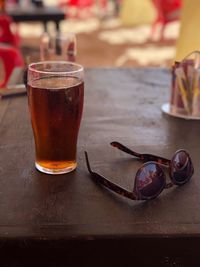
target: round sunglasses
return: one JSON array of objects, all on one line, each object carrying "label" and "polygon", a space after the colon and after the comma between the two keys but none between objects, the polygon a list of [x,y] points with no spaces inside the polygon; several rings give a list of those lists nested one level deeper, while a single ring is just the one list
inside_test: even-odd
[{"label": "round sunglasses", "polygon": [[[116,184],[112,182],[108,179],[92,170],[89,161],[88,154],[85,150],[85,155],[87,167],[89,172],[95,181],[115,192],[125,197],[135,200],[147,200],[152,199],[158,196],[164,189],[172,187],[174,185],[182,185],[189,181],[192,176],[194,172],[194,168],[190,157],[187,151],[183,149],[176,151],[171,160],[165,158],[150,154],[142,154],[134,151],[125,146],[118,142],[115,141],[111,143],[112,146],[117,148],[124,152],[129,154],[144,162],[144,163],[138,170],[135,176],[135,181],[133,191],[131,192]],[[168,168],[170,182],[167,183],[166,175],[163,169],[163,166]]]}]

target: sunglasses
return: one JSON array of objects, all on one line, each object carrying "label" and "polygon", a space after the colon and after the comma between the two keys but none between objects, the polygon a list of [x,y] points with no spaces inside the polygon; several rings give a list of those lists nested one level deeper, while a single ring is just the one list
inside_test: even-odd
[{"label": "sunglasses", "polygon": [[[190,157],[188,153],[183,149],[176,151],[171,160],[165,158],[150,154],[141,154],[134,151],[125,146],[118,142],[113,141],[111,145],[116,148],[135,157],[139,160],[145,162],[138,170],[135,176],[135,181],[133,191],[131,192],[116,184],[112,182],[108,179],[92,170],[89,161],[88,154],[85,150],[85,156],[86,160],[87,168],[93,179],[100,184],[121,195],[128,198],[135,200],[147,200],[152,199],[158,196],[164,189],[172,187],[174,185],[182,185],[189,181],[192,176],[194,172],[194,168]],[[163,167],[167,167],[169,172],[170,182],[167,183],[166,176]]]}]

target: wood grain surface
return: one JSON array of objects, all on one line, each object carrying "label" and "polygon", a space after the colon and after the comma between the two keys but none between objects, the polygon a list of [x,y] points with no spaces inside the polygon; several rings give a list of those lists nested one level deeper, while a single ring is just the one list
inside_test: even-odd
[{"label": "wood grain surface", "polygon": [[[176,258],[176,262],[182,263],[184,257],[184,262],[188,263],[193,252],[199,248],[192,249],[195,241],[199,246],[200,226],[200,169],[199,164],[200,156],[200,147],[199,143],[200,125],[199,121],[183,120],[163,114],[161,110],[161,105],[169,100],[170,74],[168,70],[164,69],[148,68],[150,69],[87,69],[85,75],[85,98],[83,118],[79,135],[78,150],[78,167],[76,171],[65,175],[53,176],[40,173],[34,168],[34,143],[28,110],[27,97],[23,96],[0,101],[0,241],[4,244],[3,251],[10,247],[11,251],[17,248],[23,254],[19,244],[29,244],[28,248],[33,248],[29,252],[37,250],[37,255],[40,246],[48,247],[59,255],[66,264],[67,260],[63,255],[69,250],[69,265],[78,266],[79,259],[75,256],[77,251],[84,257],[83,266],[107,266],[103,259],[95,263],[95,259],[103,253],[107,263],[119,263],[124,257],[132,255],[131,247],[137,251],[137,259],[138,265],[145,266],[146,262],[151,262],[151,256],[159,262],[158,266],[170,266],[165,264],[169,253],[172,261]],[[142,201],[132,201],[119,196],[96,184],[90,177],[87,171],[83,151],[88,150],[92,168],[117,183],[129,189],[133,188],[135,173],[141,164],[129,156],[110,146],[110,142],[116,140],[139,152],[156,153],[164,157],[171,158],[177,149],[184,148],[188,150],[192,158],[195,170],[194,175],[189,183],[181,187],[174,187],[164,191],[158,198],[148,202]],[[54,261],[49,259],[54,256],[43,251],[54,267]],[[157,257],[155,245],[162,253]],[[142,253],[150,255],[149,259],[141,257]],[[119,251],[122,253],[120,258]]]}]

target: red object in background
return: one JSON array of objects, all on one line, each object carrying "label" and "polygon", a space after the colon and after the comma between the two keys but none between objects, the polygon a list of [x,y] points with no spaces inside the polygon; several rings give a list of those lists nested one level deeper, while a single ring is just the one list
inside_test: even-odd
[{"label": "red object in background", "polygon": [[85,7],[89,7],[93,5],[94,4],[94,0],[60,0],[59,3],[60,6],[71,6],[79,8],[79,7],[83,8]]},{"label": "red object in background", "polygon": [[71,7],[76,9],[76,11],[75,15],[68,10],[67,11],[66,15],[67,19],[69,17],[80,18],[82,17],[81,13],[82,11],[86,11],[88,12],[87,15],[89,17],[94,16],[94,15],[91,9],[92,9],[93,6],[95,6],[95,4],[98,4],[100,8],[104,9],[105,10],[107,6],[108,2],[108,0],[101,0],[97,1],[93,0],[59,0],[59,6],[62,8],[66,8]]},{"label": "red object in background", "polygon": [[5,43],[11,44],[11,45],[15,46],[19,46],[20,40],[18,33],[14,34],[11,29],[11,25],[12,21],[11,17],[5,14],[1,14],[0,17],[0,42]]},{"label": "red object in background", "polygon": [[[79,7],[87,7],[91,6],[97,2],[93,0],[69,0],[68,3],[69,5]],[[99,0],[99,4],[103,7],[105,7],[107,4],[108,0]]]},{"label": "red object in background", "polygon": [[87,7],[93,5],[94,1],[95,0],[69,0],[68,4],[72,6],[81,7]]},{"label": "red object in background", "polygon": [[2,81],[0,81],[0,87],[2,87],[6,86],[8,80],[12,72],[15,67],[23,67],[24,65],[24,61],[22,56],[18,48],[12,46],[4,45],[1,44],[0,47],[0,60],[2,61],[4,69],[4,80]]},{"label": "red object in background", "polygon": [[157,12],[157,16],[153,24],[152,29],[152,35],[154,35],[155,30],[158,24],[161,24],[162,28],[161,29],[161,38],[163,38],[163,32],[166,25],[168,23],[172,21],[178,20],[180,16],[180,12],[182,5],[182,1],[180,0],[152,0]]}]

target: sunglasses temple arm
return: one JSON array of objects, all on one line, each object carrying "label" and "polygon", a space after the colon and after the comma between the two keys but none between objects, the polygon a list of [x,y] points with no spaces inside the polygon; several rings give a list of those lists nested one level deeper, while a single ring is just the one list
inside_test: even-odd
[{"label": "sunglasses temple arm", "polygon": [[170,162],[170,160],[165,158],[150,154],[144,154],[138,153],[132,150],[131,150],[125,146],[118,142],[114,141],[112,142],[111,143],[112,146],[117,148],[124,152],[134,156],[141,160],[145,162],[151,161],[155,161],[159,163],[164,165],[169,166]]},{"label": "sunglasses temple arm", "polygon": [[92,171],[90,165],[87,152],[85,150],[85,155],[87,167],[89,172],[94,179],[94,180],[107,188],[108,188],[112,191],[121,195],[128,198],[135,200],[137,199],[136,195],[132,192],[130,192],[123,188],[119,186],[118,185],[113,183],[103,176],[97,173]]},{"label": "sunglasses temple arm", "polygon": [[85,155],[86,163],[88,171],[91,173],[93,172],[91,169],[89,161],[88,154],[86,151],[84,151]]},{"label": "sunglasses temple arm", "polygon": [[138,153],[134,151],[133,151],[127,147],[118,142],[114,141],[110,143],[113,147],[115,147],[124,152],[133,156],[137,157],[139,159],[143,160],[142,154]]}]

